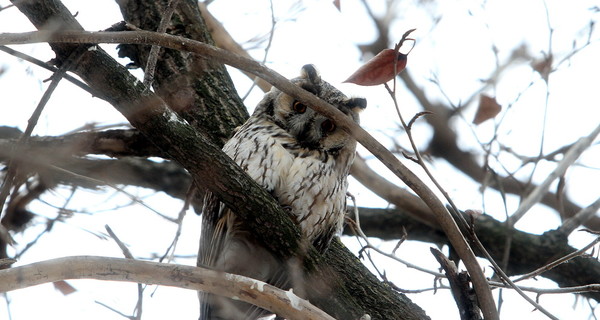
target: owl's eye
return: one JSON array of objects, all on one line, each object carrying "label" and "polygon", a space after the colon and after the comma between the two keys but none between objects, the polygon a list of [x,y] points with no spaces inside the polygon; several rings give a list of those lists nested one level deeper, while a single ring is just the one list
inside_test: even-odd
[{"label": "owl's eye", "polygon": [[336,126],[334,122],[328,119],[322,122],[321,127],[325,132],[333,132],[336,128]]},{"label": "owl's eye", "polygon": [[295,101],[293,105],[293,110],[299,113],[304,113],[306,111],[307,107],[306,105],[298,101]]}]

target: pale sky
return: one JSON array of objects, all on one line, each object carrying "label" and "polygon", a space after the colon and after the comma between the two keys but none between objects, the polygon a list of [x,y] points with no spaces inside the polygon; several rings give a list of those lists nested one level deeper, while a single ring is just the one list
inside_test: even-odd
[{"label": "pale sky", "polygon": [[[393,39],[399,39],[407,29],[417,28],[413,35],[418,41],[410,55],[407,68],[432,100],[459,104],[465,101],[495,69],[496,60],[490,48],[497,47],[499,63],[503,64],[517,47],[526,44],[526,55],[540,59],[549,49],[549,29],[543,1],[457,1],[436,3],[414,0],[398,5],[399,19],[392,24]],[[328,1],[302,0],[305,10],[290,13],[293,1],[275,1],[275,16],[279,19],[266,65],[291,79],[297,75],[302,65],[313,62],[320,70],[322,77],[350,95],[367,97],[370,107],[361,115],[362,127],[390,147],[393,134],[402,146],[408,146],[405,136],[398,133],[398,123],[392,103],[383,87],[363,87],[340,83],[363,63],[357,45],[372,42],[374,30],[359,0],[343,0],[341,14]],[[495,85],[484,92],[495,96],[504,107],[511,106],[498,130],[499,140],[522,155],[535,156],[539,149],[544,113],[547,109],[544,151],[549,152],[590,133],[600,119],[598,86],[600,74],[598,36],[593,33],[591,45],[560,66],[550,79],[547,108],[545,102],[547,87],[525,59],[513,62]],[[147,258],[152,253],[163,254],[175,232],[175,226],[142,207],[129,205],[130,199],[108,187],[98,191],[76,191],[83,196],[68,203],[78,213],[64,223],[60,222],[20,259],[19,265],[61,256],[88,255],[123,256],[114,242],[99,237],[108,223],[136,255]],[[131,313],[137,300],[136,285],[82,280],[69,282],[79,291],[65,298],[49,284],[8,293],[13,320],[42,318],[59,319],[122,319],[119,315],[93,302],[99,301],[125,313]],[[60,135],[92,122],[102,125],[124,123],[124,118],[109,105],[63,81],[45,109],[35,135]],[[0,93],[3,101],[0,125],[24,126],[48,84],[39,81],[49,77],[51,73],[0,52],[0,67],[6,70],[0,78]],[[586,41],[586,26],[599,15],[588,9],[598,4],[594,1],[556,1],[547,1],[550,23],[553,29],[552,50],[557,62],[571,51],[574,43],[579,47]],[[269,1],[216,0],[209,8],[239,42],[247,46],[250,39],[267,34],[271,29]],[[505,218],[505,209],[498,194],[491,191],[482,196],[477,185],[442,162],[435,162],[431,169],[461,208],[482,209],[482,198],[486,203],[486,212],[501,220]],[[197,319],[197,293],[180,289],[151,287],[146,290],[143,319],[173,318],[176,311],[178,319]],[[599,197],[600,149],[597,145],[581,156],[580,165],[568,171],[569,195],[583,207]],[[121,19],[118,7],[110,0],[82,1],[63,1],[89,31],[104,29]],[[71,191],[59,188],[43,197],[46,202],[30,206],[41,224],[15,236],[20,248],[42,231],[44,218],[54,218]],[[378,256],[376,262],[398,286],[407,289],[420,289],[433,286],[433,277]],[[442,290],[434,294],[430,292],[408,295],[411,299],[425,309],[432,319],[459,319],[454,302],[448,291]],[[461,135],[461,148],[480,151],[477,141],[489,141],[496,121],[489,121],[475,128],[469,124],[475,112],[476,104],[466,107],[463,118],[457,118],[453,124],[458,130],[471,132]],[[586,301],[570,295],[545,295],[539,301],[561,319],[586,319],[590,312]],[[177,250],[178,254],[193,257],[177,259],[177,263],[194,265],[200,222],[196,214],[189,212],[184,223],[184,231]],[[538,205],[516,226],[525,232],[542,233],[559,225],[559,219],[547,208]],[[502,319],[547,319],[512,292],[504,291]],[[126,188],[152,208],[175,218],[182,204],[153,191]],[[429,252],[430,243],[407,242],[396,253],[413,263],[437,271],[437,264]],[[0,11],[0,32],[21,32],[35,30],[15,8]],[[384,208],[389,205],[353,180],[349,190],[358,198],[358,205]],[[46,45],[11,46],[45,61],[54,56]],[[409,94],[401,90],[397,99],[406,118],[421,110]],[[246,93],[251,81],[232,69],[232,75],[241,95]],[[414,133],[423,147],[431,134],[426,126],[416,123]],[[556,284],[541,277],[523,284],[551,288]],[[539,182],[555,166],[542,163],[534,180]],[[251,111],[263,94],[256,89],[245,102]],[[574,246],[583,246],[591,238],[578,233],[569,239]],[[391,177],[379,162],[370,159],[369,164],[385,176]],[[262,61],[265,43],[249,53]],[[518,207],[518,198],[510,196],[507,212],[512,212]],[[355,251],[359,248],[354,238],[345,238],[345,243]],[[514,158],[506,157],[501,159],[506,166],[519,166]],[[6,304],[0,303],[0,319],[7,318]],[[396,244],[372,240],[389,250]],[[371,1],[376,13],[381,13],[381,2]],[[116,57],[114,46],[102,46]],[[0,0],[0,7],[8,5],[8,0]],[[422,170],[407,164],[421,176]],[[359,149],[362,156],[370,157],[364,149]],[[432,17],[442,17],[435,25]],[[440,87],[431,84],[435,77]],[[400,180],[389,178],[401,186]]]}]

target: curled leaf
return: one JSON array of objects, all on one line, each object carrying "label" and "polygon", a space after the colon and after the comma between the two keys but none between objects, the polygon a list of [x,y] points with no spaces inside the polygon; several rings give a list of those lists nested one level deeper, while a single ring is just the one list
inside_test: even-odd
[{"label": "curled leaf", "polygon": [[362,66],[347,79],[344,82],[352,83],[364,86],[370,86],[382,84],[392,79],[405,68],[407,61],[407,55],[397,52],[392,49],[384,49],[374,57]]},{"label": "curled leaf", "polygon": [[496,101],[496,99],[483,94],[481,94],[480,99],[479,106],[472,124],[478,125],[482,123],[487,120],[491,119],[498,115],[501,110],[501,106]]}]

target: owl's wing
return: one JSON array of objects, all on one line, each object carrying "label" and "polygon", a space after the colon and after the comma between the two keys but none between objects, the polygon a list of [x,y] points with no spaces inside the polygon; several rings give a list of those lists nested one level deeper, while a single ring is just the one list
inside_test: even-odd
[{"label": "owl's wing", "polygon": [[[205,196],[202,214],[202,220],[201,232],[197,262],[197,266],[213,267],[218,253],[222,248],[222,237],[218,236],[225,233],[218,231],[217,220],[218,222],[221,203],[213,193],[207,192]],[[211,316],[210,305],[211,296],[203,291],[199,291],[200,309],[200,320],[214,318]]]},{"label": "owl's wing", "polygon": [[223,205],[213,193],[207,192],[205,196],[202,214],[202,223],[199,250],[197,259],[198,265],[203,265],[209,267],[214,266],[214,261],[217,255],[216,255],[222,248],[223,237],[224,233],[223,230],[217,230],[220,228],[217,223],[223,210]]},{"label": "owl's wing", "polygon": [[[251,232],[247,231],[232,211],[228,208],[213,194],[208,192],[204,201],[203,218],[198,258],[198,263],[207,267],[264,281],[281,288],[287,287],[287,276],[284,263],[275,257],[254,238]],[[220,297],[199,291],[200,299],[200,320],[213,319],[257,319],[270,313],[253,305]]]}]

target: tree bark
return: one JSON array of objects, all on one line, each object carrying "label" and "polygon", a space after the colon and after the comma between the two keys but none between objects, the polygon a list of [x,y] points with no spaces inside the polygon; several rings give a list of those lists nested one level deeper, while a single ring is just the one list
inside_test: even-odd
[{"label": "tree bark", "polygon": [[[176,112],[196,128],[200,128],[220,147],[229,139],[234,128],[244,123],[248,116],[247,110],[236,91],[224,65],[188,53],[170,49],[162,48],[159,52],[154,76],[154,91]],[[171,21],[168,25],[167,33],[215,45],[203,21],[196,1],[181,0],[176,7]],[[149,31],[156,31],[170,1],[136,0],[118,0],[124,19],[138,28]],[[138,66],[144,68],[148,62],[149,46],[135,45],[119,45],[119,57],[127,56]]]},{"label": "tree bark", "polygon": [[[181,166],[174,162],[159,163],[135,157],[167,157],[135,130],[110,130],[105,132],[79,133],[62,137],[32,137],[26,146],[21,149],[21,157],[25,159],[44,159],[33,167],[25,169],[40,174],[42,180],[67,185],[75,184],[87,188],[96,188],[107,183],[137,186],[162,191],[175,198],[184,199],[187,189],[191,182],[191,177]],[[511,233],[513,237],[510,258],[506,272],[510,275],[517,275],[526,273],[536,269],[559,257],[575,251],[564,239],[558,239],[551,233],[536,235],[510,229],[504,224],[483,213],[473,221],[478,236],[493,257],[499,261],[502,259],[507,235]],[[413,217],[422,213],[420,209],[411,213],[402,208],[387,209],[369,208],[359,208],[361,229],[369,236],[391,241],[399,240],[403,235],[402,229],[406,230],[407,239],[431,243],[437,246],[448,245],[448,241],[443,232],[426,221],[419,220]],[[540,275],[556,282],[561,287],[578,286],[597,282],[600,277],[600,264],[599,260],[583,257],[578,257],[570,262]],[[5,162],[10,156],[9,152],[21,131],[0,127],[0,161]],[[71,172],[97,180],[78,180],[71,175],[60,172],[41,169],[48,165],[67,166]],[[77,158],[72,155],[97,154],[122,157],[114,160],[94,160]],[[596,292],[583,293],[584,296],[600,301],[600,294]],[[353,235],[351,228],[345,228],[345,234]],[[325,259],[332,259],[333,254],[328,253]],[[392,187],[388,186],[387,191],[393,193]]]},{"label": "tree bark", "polygon": [[[504,254],[507,235],[512,237],[510,256],[505,272],[509,275],[518,275],[528,273],[570,253],[577,251],[577,249],[569,246],[565,238],[556,231],[547,232],[541,235],[530,234],[509,228],[506,223],[500,222],[485,214],[475,216],[473,222],[476,233],[481,242],[496,261],[502,261]],[[391,210],[386,209],[360,208],[361,229],[367,234],[386,240],[396,240],[402,237],[401,228],[407,229],[408,239],[443,244],[447,244],[447,240],[440,232],[413,218],[402,210],[395,209]],[[597,283],[600,278],[600,261],[586,256],[579,256],[540,275],[556,282],[561,287],[580,286]],[[584,292],[584,296],[600,301],[600,292]],[[465,218],[469,221],[471,217],[465,214]],[[350,234],[351,230],[346,229],[346,233]],[[480,256],[480,252],[475,252]]]},{"label": "tree bark", "polygon": [[[298,253],[299,232],[297,228],[269,194],[261,188],[215,146],[214,142],[222,141],[227,126],[220,126],[219,130],[211,129],[200,133],[174,116],[164,101],[172,101],[170,95],[164,98],[146,92],[144,87],[131,75],[101,50],[92,50],[84,50],[78,63],[72,71],[100,93],[103,98],[124,114],[131,123],[164,154],[180,163],[189,171],[197,185],[205,187],[219,196],[221,200],[238,213],[243,220],[260,233],[262,242],[271,250],[281,256],[289,256]],[[317,276],[328,275],[335,287],[326,294],[318,292],[310,297],[319,297],[314,303],[335,317],[342,319],[358,318],[366,313],[377,319],[420,319],[427,318],[422,310],[405,297],[380,282],[354,257],[339,243],[329,250],[326,258],[319,257],[313,248],[303,260],[312,262]],[[40,29],[52,22],[60,21],[58,28],[76,30],[82,29],[61,2],[50,0],[40,1],[15,1],[15,5]],[[216,87],[229,86],[229,90],[200,90],[208,111],[224,107],[220,101],[210,99],[210,94],[228,95],[235,90],[230,85],[222,82]],[[59,63],[67,61],[78,45],[51,44]],[[194,121],[195,125],[203,127],[207,122],[220,120],[199,117],[200,121]],[[217,137],[206,138],[212,133]],[[215,112],[207,112],[203,115],[210,115]],[[329,264],[328,260],[339,261]],[[193,1],[185,1],[189,6]]]}]

